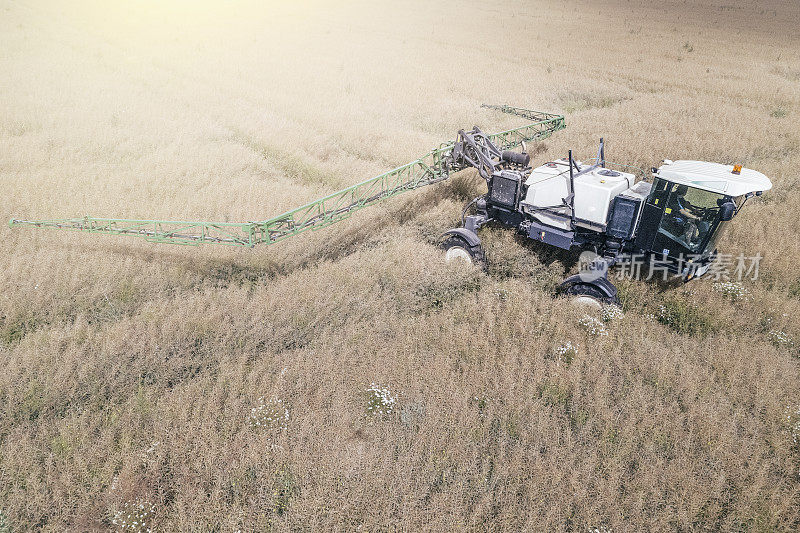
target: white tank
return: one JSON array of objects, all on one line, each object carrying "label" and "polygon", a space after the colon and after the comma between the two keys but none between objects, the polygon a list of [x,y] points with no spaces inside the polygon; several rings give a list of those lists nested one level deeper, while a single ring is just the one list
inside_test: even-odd
[{"label": "white tank", "polygon": [[[564,160],[558,160],[543,165],[532,170],[525,184],[529,187],[525,199],[521,202],[522,210],[530,215],[541,223],[564,229],[570,229],[569,208],[558,208],[569,193],[569,164]],[[577,163],[580,169],[582,164]]]},{"label": "white tank", "polygon": [[[569,163],[564,159],[547,163],[533,170],[525,183],[528,187],[526,198],[521,202],[523,211],[542,223],[561,229],[570,229],[570,210],[566,207],[561,207],[569,193]],[[574,199],[576,223],[591,227],[606,225],[610,204],[616,196],[634,185],[635,175],[604,168],[598,168],[574,178]],[[578,172],[588,167],[576,161]]]},{"label": "white tank", "polygon": [[578,220],[604,226],[606,224],[611,203],[616,196],[632,186],[635,179],[635,175],[604,168],[599,168],[575,178],[575,215]]}]

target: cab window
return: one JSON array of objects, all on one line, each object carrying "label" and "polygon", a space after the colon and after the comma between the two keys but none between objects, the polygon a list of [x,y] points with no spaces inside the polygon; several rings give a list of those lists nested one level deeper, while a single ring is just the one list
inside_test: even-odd
[{"label": "cab window", "polygon": [[668,197],[665,203],[664,212],[658,232],[663,234],[687,248],[694,253],[700,252],[702,246],[718,224],[719,201],[724,195],[677,184],[669,184],[667,188],[669,192]]}]

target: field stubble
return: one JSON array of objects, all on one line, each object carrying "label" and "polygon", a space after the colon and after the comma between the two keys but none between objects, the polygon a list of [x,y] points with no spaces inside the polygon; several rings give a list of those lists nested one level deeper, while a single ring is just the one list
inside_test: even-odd
[{"label": "field stubble", "polygon": [[668,157],[742,163],[770,175],[776,188],[744,209],[719,247],[730,254],[763,255],[759,280],[730,287],[703,281],[684,286],[622,282],[625,316],[598,316],[591,324],[551,295],[575,259],[525,242],[498,228],[485,229],[490,271],[443,265],[434,237],[457,221],[464,200],[481,191],[473,173],[361,212],[348,222],[265,249],[172,248],[110,238],[2,229],[0,285],[0,528],[59,530],[155,527],[160,530],[350,529],[410,529],[645,530],[795,530],[800,524],[800,423],[798,221],[800,151],[798,6],[785,2],[712,6],[697,2],[386,3],[142,2],[122,8],[99,2],[0,2],[0,174],[0,213],[33,217],[104,216],[239,221],[263,219],[417,157],[475,122],[491,132],[520,123],[478,108],[483,101],[566,112],[569,127],[540,146],[537,161],[563,156],[569,147],[588,158],[603,135],[610,159],[647,168]]}]

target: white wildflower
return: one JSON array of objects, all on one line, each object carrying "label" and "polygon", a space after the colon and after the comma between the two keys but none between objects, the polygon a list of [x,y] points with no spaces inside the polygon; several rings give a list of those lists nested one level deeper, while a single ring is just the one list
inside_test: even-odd
[{"label": "white wildflower", "polygon": [[786,420],[791,434],[792,442],[795,445],[800,445],[800,407],[793,411],[788,405],[786,408],[787,412],[787,416]]},{"label": "white wildflower", "polygon": [[137,499],[138,500],[125,502],[119,509],[114,510],[112,517],[112,524],[118,527],[121,531],[144,532],[148,532],[152,530],[147,526],[155,512],[155,505],[150,502],[145,500]]},{"label": "white wildflower", "polygon": [[604,323],[600,320],[589,315],[585,315],[578,320],[578,325],[582,328],[589,334],[593,336],[607,336],[608,332]]},{"label": "white wildflower", "polygon": [[734,301],[746,299],[748,295],[748,290],[741,283],[726,281],[719,282],[715,282],[712,286],[712,290],[718,292]]},{"label": "white wildflower", "polygon": [[579,344],[572,344],[569,340],[567,342],[556,349],[555,353],[559,361],[563,361],[569,365],[578,353]]},{"label": "white wildflower", "polygon": [[368,415],[388,415],[392,413],[398,399],[392,394],[388,388],[381,387],[372,382],[370,387],[366,389],[367,397],[367,406],[366,410]]},{"label": "white wildflower", "polygon": [[482,415],[483,412],[489,404],[490,400],[488,396],[473,396],[473,402],[478,408]]},{"label": "white wildflower", "polygon": [[607,305],[602,307],[601,314],[601,320],[606,323],[623,318],[624,314],[620,308],[614,305]]},{"label": "white wildflower", "polygon": [[266,401],[261,397],[257,406],[252,408],[249,417],[249,421],[252,428],[263,428],[284,429],[288,426],[289,416],[289,411],[280,399],[276,398]]},{"label": "white wildflower", "polygon": [[768,337],[771,343],[777,347],[790,347],[794,345],[794,341],[786,332],[779,330],[772,330],[768,332]]}]

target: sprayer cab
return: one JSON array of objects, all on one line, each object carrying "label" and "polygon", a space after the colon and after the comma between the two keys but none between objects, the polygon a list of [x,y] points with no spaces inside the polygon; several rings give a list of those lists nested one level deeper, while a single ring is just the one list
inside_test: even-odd
[{"label": "sprayer cab", "polygon": [[717,242],[728,223],[740,210],[748,198],[759,195],[772,187],[770,180],[760,172],[739,166],[697,161],[666,161],[659,167],[653,169],[653,184],[643,209],[635,245],[639,251],[653,253],[676,260],[692,258],[695,263],[706,264],[713,260]]}]

